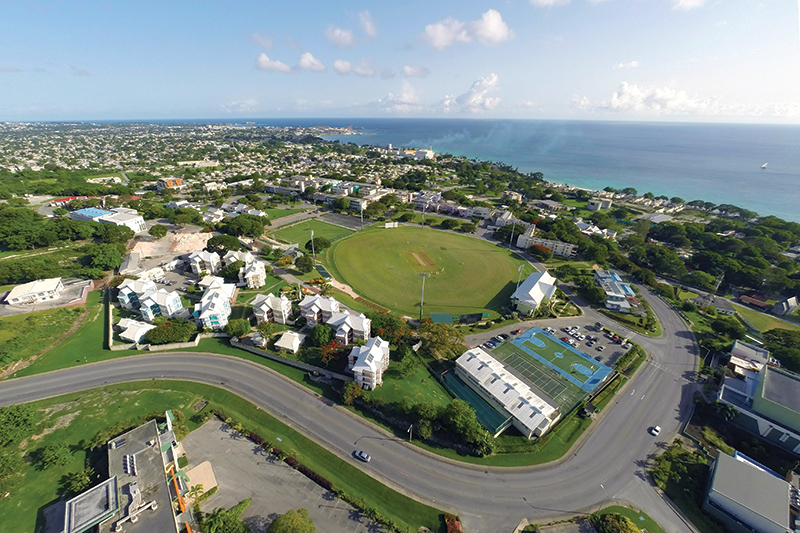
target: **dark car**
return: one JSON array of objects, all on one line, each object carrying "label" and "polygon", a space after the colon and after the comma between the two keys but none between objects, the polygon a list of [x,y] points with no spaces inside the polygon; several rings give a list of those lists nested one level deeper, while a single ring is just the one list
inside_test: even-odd
[{"label": "dark car", "polygon": [[361,461],[366,463],[370,462],[371,458],[371,456],[365,452],[360,450],[356,450],[353,454],[356,459],[361,460]]},{"label": "dark car", "polygon": [[510,335],[502,333],[497,336],[501,338],[501,339],[506,340],[510,337],[508,336]]}]

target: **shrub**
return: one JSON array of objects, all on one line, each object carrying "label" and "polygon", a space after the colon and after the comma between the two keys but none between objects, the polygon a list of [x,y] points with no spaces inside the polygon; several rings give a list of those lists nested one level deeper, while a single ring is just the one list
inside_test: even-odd
[{"label": "shrub", "polygon": [[286,456],[283,460],[283,462],[284,462],[291,467],[296,468],[299,464],[299,462],[294,458],[290,456]]},{"label": "shrub", "polygon": [[203,493],[195,499],[196,504],[198,504],[203,501],[214,495],[218,490],[218,486],[214,486],[209,490]]},{"label": "shrub", "polygon": [[458,517],[448,513],[444,513],[445,520],[447,533],[463,533]]},{"label": "shrub", "polygon": [[188,466],[189,462],[188,463],[188,458],[184,455],[185,456],[180,456],[178,459],[178,467],[182,469]]}]

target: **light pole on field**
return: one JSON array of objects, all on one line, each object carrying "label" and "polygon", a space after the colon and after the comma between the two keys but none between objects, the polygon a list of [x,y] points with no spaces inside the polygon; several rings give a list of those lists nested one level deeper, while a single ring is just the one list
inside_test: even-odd
[{"label": "light pole on field", "polygon": [[315,256],[314,237],[314,230],[311,230],[310,234],[311,234],[312,255],[312,256],[315,262]]},{"label": "light pole on field", "polygon": [[518,296],[518,291],[521,278],[521,273],[524,267],[524,265],[519,265],[518,270],[518,279],[515,293],[516,298],[515,298],[518,302],[519,297]]},{"label": "light pole on field", "polygon": [[419,272],[418,276],[422,277],[422,291],[420,305],[420,316],[419,320],[422,321],[423,317],[424,294],[425,284],[425,279],[431,275],[430,273],[426,272]]}]

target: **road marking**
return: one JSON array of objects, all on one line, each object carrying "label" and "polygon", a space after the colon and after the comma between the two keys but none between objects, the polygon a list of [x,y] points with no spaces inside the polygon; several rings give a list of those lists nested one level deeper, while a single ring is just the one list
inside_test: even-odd
[{"label": "road marking", "polygon": [[641,395],[643,396],[639,399],[642,400],[645,398],[645,395]]}]

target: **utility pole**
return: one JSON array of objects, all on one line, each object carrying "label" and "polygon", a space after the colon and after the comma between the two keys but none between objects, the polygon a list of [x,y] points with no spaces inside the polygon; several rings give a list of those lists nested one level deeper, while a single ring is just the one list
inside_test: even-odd
[{"label": "utility pole", "polygon": [[363,204],[360,204],[361,207],[360,212],[361,226],[361,230],[363,230]]},{"label": "utility pole", "polygon": [[425,284],[425,279],[431,275],[430,273],[426,272],[421,272],[417,275],[422,278],[422,292],[420,304],[420,316],[419,320],[422,321],[423,317],[424,294]]},{"label": "utility pole", "polygon": [[[516,290],[514,294],[517,295],[521,278],[521,273],[524,267],[524,265],[519,265],[518,270],[518,279],[516,287]],[[516,296],[516,300],[518,301],[518,296]]]},{"label": "utility pole", "polygon": [[516,219],[514,218],[512,218],[512,230],[509,244],[509,248],[511,248],[511,246],[513,246],[514,241],[513,241],[515,226]]},{"label": "utility pole", "polygon": [[[605,494],[606,498],[606,504],[610,503],[610,498],[607,491],[602,483],[601,482],[600,486],[603,490]],[[607,507],[609,505],[606,505],[606,506]]]},{"label": "utility pole", "polygon": [[314,232],[312,229],[310,232],[311,236],[312,254],[312,256],[315,262],[315,256],[314,237]]},{"label": "utility pole", "polygon": [[411,442],[413,435],[413,425],[412,423],[409,427],[408,431],[409,435],[409,442]]}]

